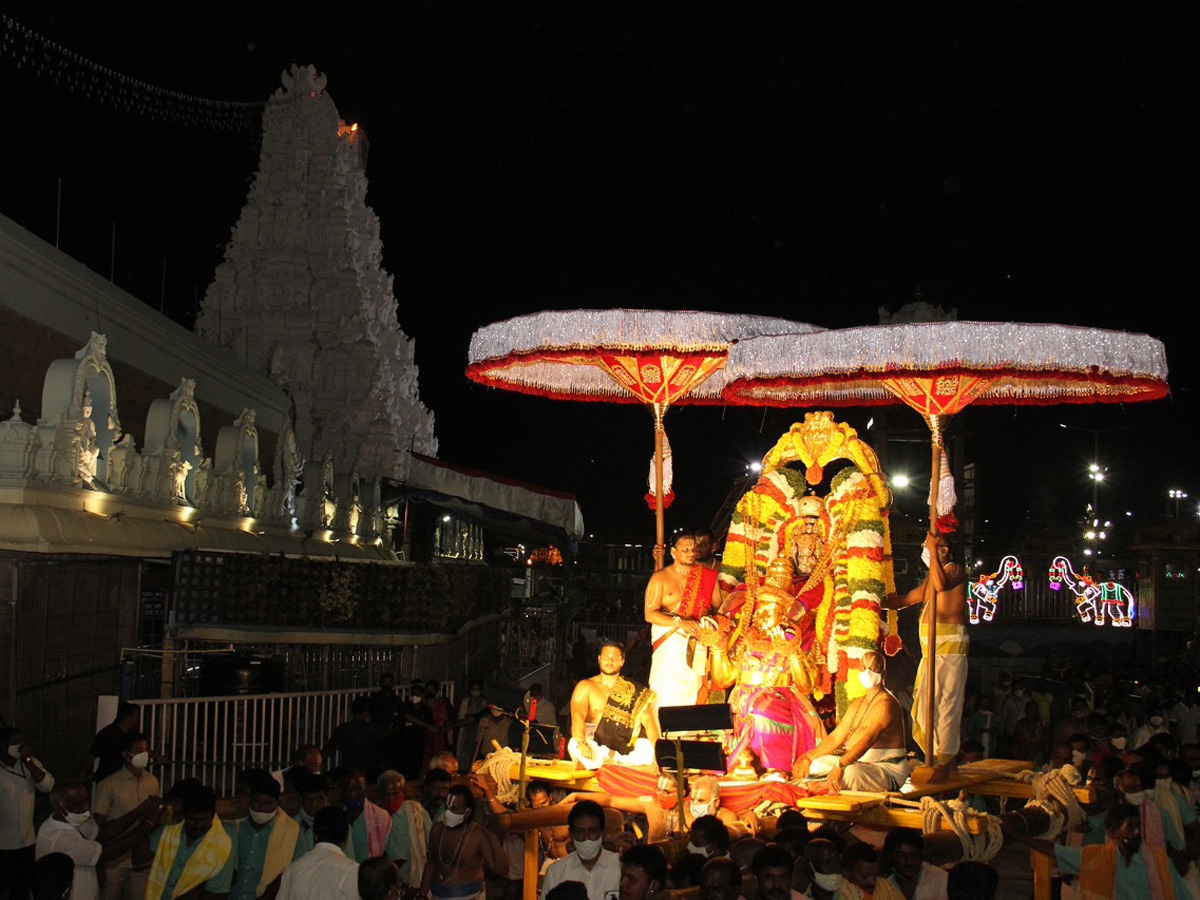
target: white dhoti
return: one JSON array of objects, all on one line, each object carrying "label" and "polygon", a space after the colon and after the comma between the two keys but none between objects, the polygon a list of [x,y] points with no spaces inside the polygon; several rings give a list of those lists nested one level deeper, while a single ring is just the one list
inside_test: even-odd
[{"label": "white dhoti", "polygon": [[629,766],[645,766],[655,764],[653,744],[645,737],[638,738],[632,750],[626,754],[617,753],[606,746],[598,744],[592,737],[599,723],[586,723],[584,743],[593,751],[590,759],[579,754],[579,744],[573,736],[568,743],[567,748],[571,759],[584,768],[595,771],[608,762]]},{"label": "white dhoti", "polygon": [[651,636],[653,649],[649,685],[656,695],[657,707],[696,705],[706,675],[707,651],[703,645],[695,644],[692,661],[688,662],[689,636],[684,629],[658,625],[651,625]]},{"label": "white dhoti", "polygon": [[[885,792],[898,790],[909,777],[910,769],[905,748],[870,748],[858,760],[842,769],[841,786],[843,790]],[[839,754],[827,754],[812,760],[809,771],[809,778],[823,778],[838,762]]]},{"label": "white dhoti", "polygon": [[[936,625],[935,644],[936,654],[934,728],[934,761],[925,761],[931,765],[955,761],[960,748],[962,713],[967,682],[969,638],[966,625],[940,624]],[[917,671],[912,712],[914,739],[921,748],[926,747],[927,689],[927,668],[928,650],[926,636],[927,626],[923,623],[920,631],[922,659]]]}]

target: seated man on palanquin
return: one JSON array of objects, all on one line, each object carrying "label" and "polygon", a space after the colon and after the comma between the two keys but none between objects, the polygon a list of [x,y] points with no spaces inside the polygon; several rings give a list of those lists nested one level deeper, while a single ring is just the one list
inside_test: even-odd
[{"label": "seated man on palanquin", "polygon": [[654,701],[654,694],[649,688],[622,677],[621,672],[625,659],[623,646],[617,641],[605,641],[601,645],[598,657],[600,673],[577,683],[571,698],[571,738],[568,744],[569,755],[578,765],[594,770],[610,760],[626,766],[654,766],[654,742],[660,737]]},{"label": "seated man on palanquin", "polygon": [[843,717],[831,733],[797,760],[792,773],[796,779],[825,777],[830,790],[895,791],[908,779],[909,771],[902,710],[896,698],[884,686],[885,661],[882,653],[872,650],[864,654],[859,676],[866,693],[849,704]]}]

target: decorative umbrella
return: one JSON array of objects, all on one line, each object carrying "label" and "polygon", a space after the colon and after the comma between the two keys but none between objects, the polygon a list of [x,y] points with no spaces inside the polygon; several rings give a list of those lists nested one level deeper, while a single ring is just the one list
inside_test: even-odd
[{"label": "decorative umbrella", "polygon": [[[944,428],[950,417],[969,404],[1033,404],[1119,402],[1156,399],[1165,395],[1167,368],[1163,343],[1146,335],[1050,324],[971,322],[936,322],[840,329],[816,333],[760,337],[740,342],[729,351],[724,395],[730,402],[754,405],[877,405],[901,401],[922,415],[932,434],[932,474],[929,512],[930,532],[936,533]],[[927,706],[924,750],[928,766],[935,760],[933,719],[936,658],[934,616],[928,624]]]},{"label": "decorative umbrella", "polygon": [[[663,416],[670,405],[678,402],[721,403],[724,379],[711,377],[723,369],[731,342],[751,337],[815,332],[816,326],[780,319],[749,315],[683,311],[612,309],[545,311],[494,323],[478,330],[471,338],[466,376],[484,385],[560,399],[641,402],[651,407],[655,424],[654,491],[657,547],[664,548]],[[656,566],[662,567],[663,552],[656,553]]]}]

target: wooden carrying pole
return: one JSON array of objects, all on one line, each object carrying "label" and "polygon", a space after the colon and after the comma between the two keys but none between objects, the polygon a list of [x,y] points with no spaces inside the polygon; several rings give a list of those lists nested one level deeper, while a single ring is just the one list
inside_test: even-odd
[{"label": "wooden carrying pole", "polygon": [[655,568],[660,571],[665,565],[665,535],[663,473],[664,466],[663,453],[663,441],[664,437],[663,418],[665,411],[665,404],[653,403],[653,411],[655,423],[654,432],[655,503],[656,537]]},{"label": "wooden carrying pole", "polygon": [[[925,745],[922,749],[925,756],[925,765],[932,768],[936,766],[935,720],[936,700],[935,694],[937,657],[936,640],[937,613],[936,592],[932,580],[933,552],[930,557],[930,569],[925,582],[925,611],[929,617],[926,626],[926,686]],[[944,417],[936,413],[930,415],[928,421],[932,436],[932,476],[929,503],[929,533],[936,536],[938,512],[937,501],[941,470]]]}]

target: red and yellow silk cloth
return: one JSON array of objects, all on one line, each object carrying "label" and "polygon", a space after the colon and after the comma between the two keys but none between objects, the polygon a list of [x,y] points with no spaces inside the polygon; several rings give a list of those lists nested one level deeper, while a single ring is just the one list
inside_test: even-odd
[{"label": "red and yellow silk cloth", "polygon": [[[817,782],[811,789],[787,782],[773,781],[744,781],[722,780],[720,784],[720,799],[722,807],[736,813],[756,806],[765,800],[782,803],[790,806],[800,799],[828,792],[824,781]],[[643,769],[627,767],[609,763],[601,767],[596,774],[597,781],[604,792],[620,797],[656,797],[662,808],[671,809],[678,803],[675,793],[663,794],[657,790],[658,774]]]},{"label": "red and yellow silk cloth", "polygon": [[690,619],[699,619],[709,614],[712,608],[711,602],[719,572],[696,563],[691,568],[686,579],[677,613],[680,617]]}]

